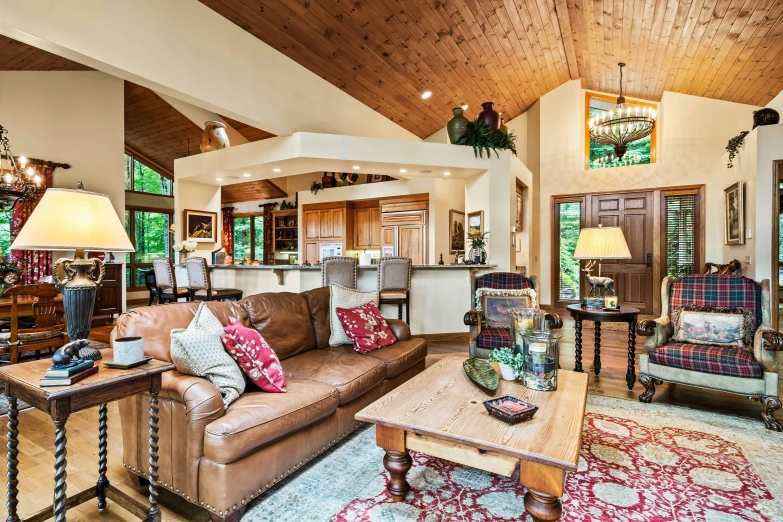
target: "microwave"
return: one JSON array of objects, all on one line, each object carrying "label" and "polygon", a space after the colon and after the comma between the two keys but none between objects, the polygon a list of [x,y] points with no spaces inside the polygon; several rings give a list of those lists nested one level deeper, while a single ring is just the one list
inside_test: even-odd
[{"label": "microwave", "polygon": [[342,243],[321,243],[319,246],[319,259],[322,260],[327,257],[343,256],[343,247]]}]

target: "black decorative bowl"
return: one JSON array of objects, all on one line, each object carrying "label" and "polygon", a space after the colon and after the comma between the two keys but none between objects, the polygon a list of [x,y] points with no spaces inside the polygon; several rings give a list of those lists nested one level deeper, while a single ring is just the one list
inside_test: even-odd
[{"label": "black decorative bowl", "polygon": [[514,424],[531,419],[539,408],[534,405],[510,396],[505,396],[483,402],[485,407],[490,415],[510,424]]}]

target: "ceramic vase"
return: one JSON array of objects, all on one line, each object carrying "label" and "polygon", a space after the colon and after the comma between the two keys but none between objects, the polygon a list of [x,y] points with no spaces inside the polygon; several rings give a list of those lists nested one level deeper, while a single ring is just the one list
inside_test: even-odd
[{"label": "ceramic vase", "polygon": [[453,113],[453,117],[447,122],[447,130],[450,142],[453,144],[465,133],[469,121],[463,114],[463,110],[460,106],[452,109]]},{"label": "ceramic vase", "polygon": [[144,343],[142,337],[126,337],[115,339],[113,345],[113,352],[114,362],[120,364],[131,364],[141,360],[144,356]]},{"label": "ceramic vase", "polygon": [[499,363],[500,370],[502,379],[509,381],[513,381],[517,379],[517,374],[513,367],[507,364],[503,363]]},{"label": "ceramic vase", "polygon": [[472,263],[477,264],[486,264],[487,254],[485,248],[472,248],[469,252],[469,258]]},{"label": "ceramic vase", "polygon": [[758,126],[774,125],[779,123],[780,119],[779,113],[775,110],[770,108],[764,108],[753,112],[753,118],[754,122],[753,127],[754,129]]},{"label": "ceramic vase", "polygon": [[482,121],[489,127],[492,132],[498,130],[500,123],[500,117],[498,112],[493,109],[493,102],[483,102],[482,105],[483,111],[478,115],[478,119]]},{"label": "ceramic vase", "polygon": [[226,131],[226,126],[223,122],[210,121],[205,122],[205,127],[202,133],[202,138],[200,148],[202,152],[207,152],[227,148],[230,146]]}]

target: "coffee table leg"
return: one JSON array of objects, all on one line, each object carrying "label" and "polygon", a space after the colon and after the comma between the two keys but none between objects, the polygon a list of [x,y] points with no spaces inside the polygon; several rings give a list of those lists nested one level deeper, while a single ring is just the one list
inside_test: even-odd
[{"label": "coffee table leg", "polygon": [[583,372],[582,365],[582,321],[579,317],[575,317],[575,365],[574,372]]},{"label": "coffee table leg", "polygon": [[107,471],[107,441],[108,409],[106,404],[99,405],[99,478],[96,485],[98,502],[98,509],[102,511],[106,508],[106,491],[110,484],[106,475]]},{"label": "coffee table leg", "polygon": [[635,347],[636,341],[635,326],[636,322],[633,320],[629,322],[628,347],[628,367],[626,377],[627,386],[629,390],[632,390],[634,386],[636,378],[635,373]]},{"label": "coffee table leg", "polygon": [[20,522],[17,510],[18,500],[18,452],[18,406],[17,399],[9,395],[7,398],[9,405],[7,428],[7,501],[6,503],[8,516],[5,522]]},{"label": "coffee table leg", "polygon": [[159,438],[158,433],[158,415],[159,411],[158,402],[158,391],[150,391],[151,396],[149,412],[150,413],[149,426],[149,440],[150,446],[149,469],[149,500],[151,505],[145,522],[160,522],[162,518],[162,514],[158,505],[158,443]]},{"label": "coffee table leg", "polygon": [[594,371],[596,376],[599,375],[601,369],[600,352],[601,323],[597,321],[594,321],[594,330],[595,334],[594,341]]},{"label": "coffee table leg", "polygon": [[67,474],[66,467],[67,463],[66,458],[67,453],[66,446],[67,442],[66,433],[66,422],[67,418],[54,420],[55,430],[55,481],[53,507],[54,507],[54,518],[55,522],[65,522],[66,518],[66,486]]},{"label": "coffee table leg", "polygon": [[387,484],[387,489],[391,495],[394,502],[404,501],[410,487],[406,479],[406,476],[412,465],[412,460],[408,451],[403,452],[387,450],[383,462],[385,469],[390,473],[390,478]]},{"label": "coffee table leg", "polygon": [[524,498],[524,504],[527,511],[532,517],[535,522],[553,522],[559,520],[562,514],[562,506],[560,498],[528,490]]}]

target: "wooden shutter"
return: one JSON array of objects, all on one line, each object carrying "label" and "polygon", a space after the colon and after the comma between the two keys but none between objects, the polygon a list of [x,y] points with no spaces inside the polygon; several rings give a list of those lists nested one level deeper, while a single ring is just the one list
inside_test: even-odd
[{"label": "wooden shutter", "polygon": [[688,194],[664,194],[664,235],[665,273],[671,277],[678,277],[682,275],[693,274],[699,272],[698,255],[700,242],[699,233],[699,205],[697,192]]}]

